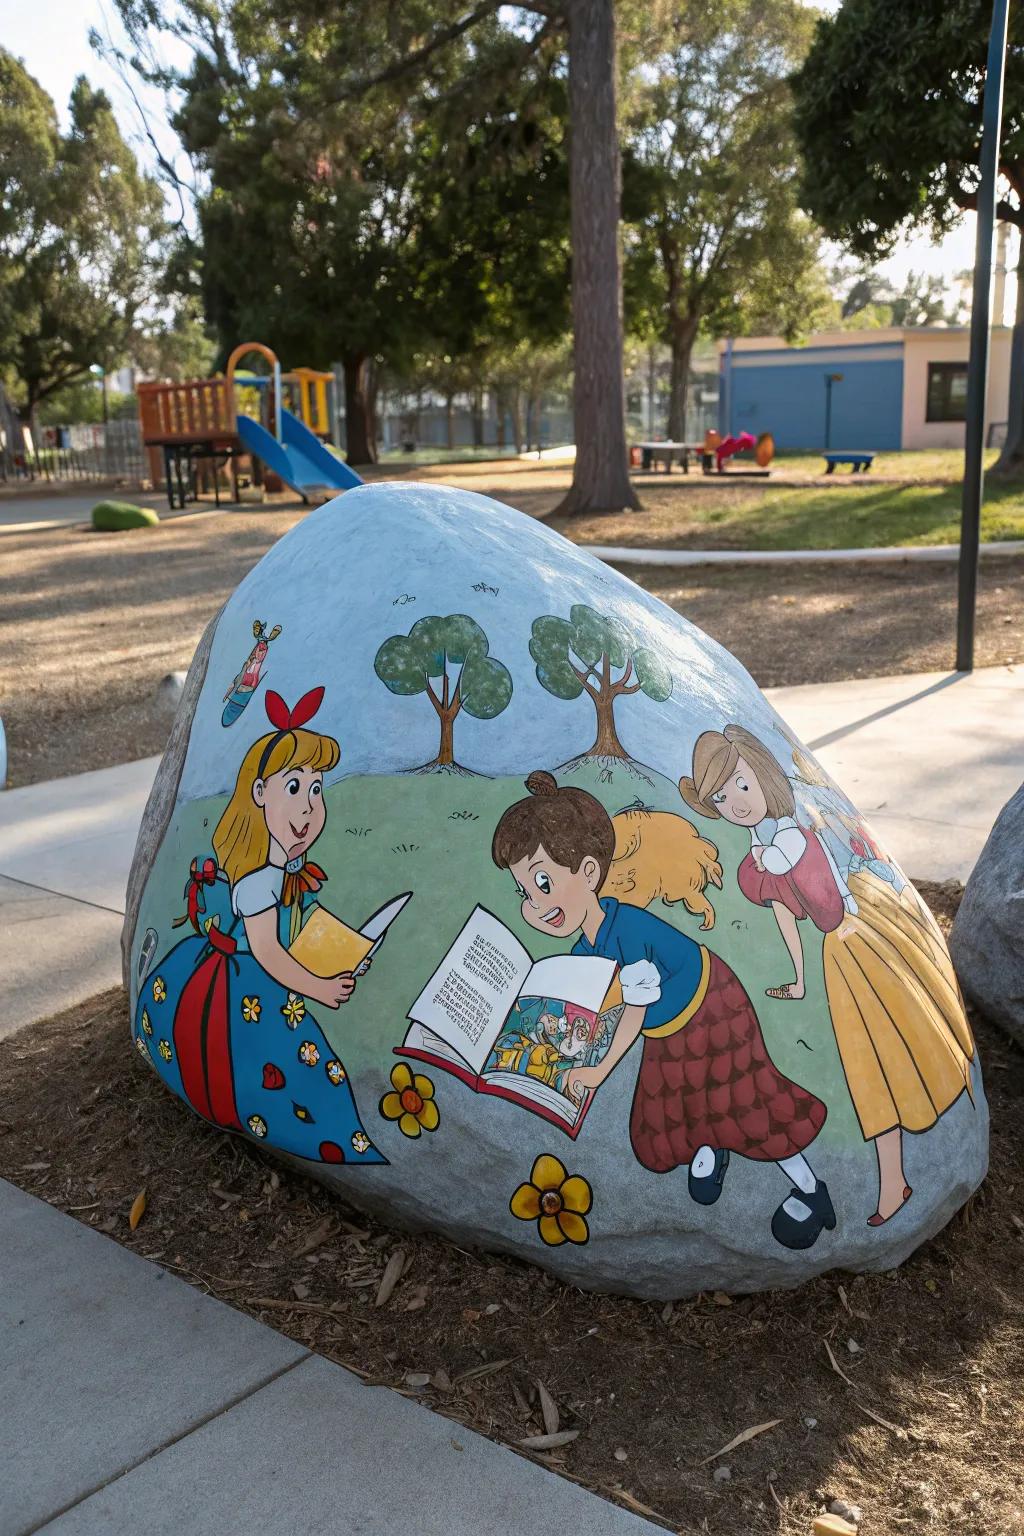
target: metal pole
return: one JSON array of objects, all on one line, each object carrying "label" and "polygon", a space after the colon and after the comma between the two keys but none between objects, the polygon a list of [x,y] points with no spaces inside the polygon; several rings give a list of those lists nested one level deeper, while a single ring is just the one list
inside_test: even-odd
[{"label": "metal pole", "polygon": [[959,566],[956,670],[973,671],[975,618],[984,469],[983,457],[989,347],[993,236],[995,216],[1009,0],[994,0],[985,82],[977,214],[976,250],[972,304],[965,433],[965,452]]},{"label": "metal pole", "polygon": [[831,403],[833,379],[831,374],[826,374],[825,379],[826,394],[825,413],[825,431],[824,446],[826,451],[830,449],[831,416]]}]

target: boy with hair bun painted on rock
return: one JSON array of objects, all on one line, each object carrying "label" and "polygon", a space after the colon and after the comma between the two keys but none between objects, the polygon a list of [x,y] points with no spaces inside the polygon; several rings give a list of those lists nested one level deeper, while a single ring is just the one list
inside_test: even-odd
[{"label": "boy with hair bun painted on rock", "polygon": [[609,957],[618,963],[624,1008],[606,1054],[596,1066],[571,1068],[565,1086],[576,1097],[601,1085],[641,1035],[644,1043],[631,1114],[630,1138],[641,1165],[659,1174],[687,1165],[690,1196],[707,1206],[719,1200],[731,1153],[759,1162],[776,1162],[793,1186],[772,1217],[774,1238],[790,1249],[806,1249],[837,1222],[826,1184],[816,1177],[804,1154],[825,1121],[826,1107],[812,1094],[784,1076],[771,1061],[751,1002],[738,978],[720,957],[647,910],[599,896],[614,852],[615,836],[611,819],[597,798],[582,789],[558,785],[552,774],[537,771],[525,781],[530,794],[507,809],[498,823],[491,846],[494,863],[514,876],[526,923],[551,937],[578,935],[571,953]]}]

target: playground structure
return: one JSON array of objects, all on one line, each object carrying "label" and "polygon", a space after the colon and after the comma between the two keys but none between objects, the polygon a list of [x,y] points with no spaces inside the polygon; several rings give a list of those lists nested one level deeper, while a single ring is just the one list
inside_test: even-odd
[{"label": "playground structure", "polygon": [[[702,467],[705,474],[717,473],[750,478],[767,478],[770,472],[768,467],[775,456],[775,443],[771,433],[763,432],[757,437],[747,431],[723,436],[714,429],[709,429],[705,436],[702,452]],[[725,464],[740,453],[754,453],[756,468],[743,468],[726,471]]]},{"label": "playground structure", "polygon": [[[362,483],[360,477],[327,447],[337,415],[329,408],[334,385],[333,375],[304,367],[283,374],[277,355],[265,344],[246,342],[233,349],[223,376],[175,383],[143,383],[138,386],[139,413],[144,446],[162,451],[169,507],[173,510],[197,499],[200,465],[211,466],[215,503],[220,504],[219,469],[230,465],[233,500],[239,500],[238,462],[246,457],[252,459],[255,476],[275,475],[308,502],[312,494],[347,489]],[[270,374],[239,373],[238,363],[253,352],[270,364]],[[259,418],[244,408],[256,402]]]},{"label": "playground structure", "polygon": [[[630,456],[631,467],[654,473],[660,463],[669,474],[674,461],[680,461],[685,474],[689,472],[690,458],[699,459],[704,475],[729,473],[735,476],[766,478],[775,453],[775,444],[771,433],[765,432],[756,438],[749,431],[723,437],[716,429],[708,429],[702,442],[689,443],[667,439],[644,441],[633,445]],[[725,471],[725,464],[737,455],[753,451],[756,467]]]}]

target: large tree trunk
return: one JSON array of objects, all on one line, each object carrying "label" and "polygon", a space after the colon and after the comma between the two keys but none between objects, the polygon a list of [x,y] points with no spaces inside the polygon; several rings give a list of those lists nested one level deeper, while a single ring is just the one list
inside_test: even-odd
[{"label": "large tree trunk", "polygon": [[614,705],[616,694],[609,692],[602,692],[594,701],[597,714],[597,734],[593,745],[587,755],[594,756],[626,758],[628,755],[618,739],[614,718]]},{"label": "large tree trunk", "polygon": [[376,463],[369,372],[369,358],[363,353],[347,353],[343,356],[347,463],[355,465]]},{"label": "large tree trunk", "polygon": [[516,386],[511,392],[510,399],[510,409],[515,450],[519,455],[523,450],[523,426],[521,390]]},{"label": "large tree trunk", "polygon": [[474,387],[471,396],[471,418],[472,444],[474,448],[482,448],[484,441],[484,419],[483,392],[480,387]]},{"label": "large tree trunk", "polygon": [[445,412],[446,448],[451,451],[454,447],[454,418],[453,414],[454,400],[454,394],[449,389],[445,396]]},{"label": "large tree trunk", "polygon": [[1007,427],[1006,439],[997,461],[989,473],[999,477],[1011,478],[1024,475],[1024,229],[1021,229],[1017,269],[1017,292],[1015,318],[1011,341]]},{"label": "large tree trunk", "polygon": [[685,441],[690,363],[698,326],[697,316],[687,315],[683,317],[673,317],[671,324],[671,365],[668,434],[673,441]]},{"label": "large tree trunk", "polygon": [[569,46],[570,165],[574,366],[573,408],[576,455],[572,487],[558,510],[571,513],[635,508],[639,505],[628,476],[623,361],[621,258],[619,240],[621,173],[616,112],[617,67],[614,0],[569,0]]}]

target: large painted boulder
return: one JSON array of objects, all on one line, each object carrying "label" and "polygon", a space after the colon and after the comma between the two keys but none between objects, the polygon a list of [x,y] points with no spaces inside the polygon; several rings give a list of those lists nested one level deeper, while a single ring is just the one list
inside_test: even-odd
[{"label": "large painted boulder", "polygon": [[209,629],[194,663],[139,839],[124,938],[135,1047],[167,1084],[209,1122],[286,1155],[374,1212],[528,1258],[581,1285],[655,1298],[793,1284],[829,1268],[889,1269],[946,1222],[985,1176],[988,1120],[979,1065],[945,944],[927,909],[861,818],[727,652],[643,590],[533,519],[476,495],[438,487],[377,483],[312,512],[252,569]]},{"label": "large painted boulder", "polygon": [[950,936],[950,947],[966,994],[985,1014],[1004,1027],[1019,1043],[1024,1044],[1024,784],[1001,810],[970,877]]}]

